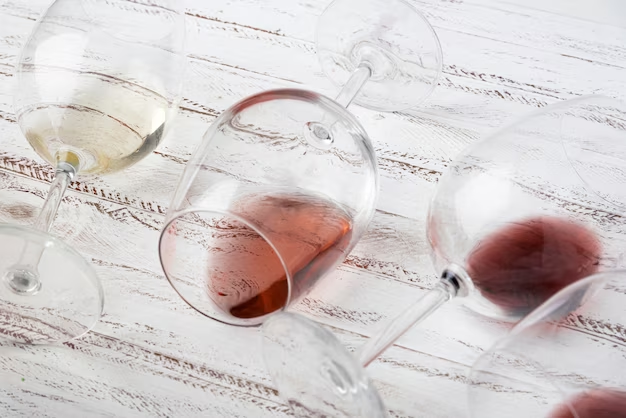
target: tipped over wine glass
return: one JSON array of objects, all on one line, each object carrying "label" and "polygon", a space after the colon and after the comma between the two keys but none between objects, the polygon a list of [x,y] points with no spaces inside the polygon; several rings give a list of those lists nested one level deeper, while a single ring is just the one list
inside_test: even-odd
[{"label": "tipped over wine glass", "polygon": [[378,174],[373,148],[367,133],[346,107],[353,101],[372,108],[391,110],[413,106],[428,96],[436,84],[442,68],[440,44],[431,27],[418,12],[402,0],[335,0],[319,19],[317,30],[317,50],[321,65],[327,75],[343,88],[335,101],[312,91],[289,89],[267,91],[242,100],[225,111],[212,125],[186,167],[169,208],[160,242],[160,259],[167,278],[183,299],[202,314],[227,324],[254,326],[299,300],[327,273],[344,260],[364,232],[373,214],[378,190]]},{"label": "tipped over wine glass", "polygon": [[569,418],[626,418],[626,360],[623,338],[626,314],[626,270],[616,270],[594,275],[571,285],[556,294],[516,325],[510,333],[482,355],[473,365],[468,384],[468,403],[470,416],[478,418],[506,417]]},{"label": "tipped over wine glass", "polygon": [[180,94],[180,83],[184,62],[184,16],[172,0],[155,0],[145,4],[122,0],[55,0],[40,18],[22,50],[16,71],[15,113],[23,134],[37,153],[55,168],[55,176],[40,214],[32,226],[0,225],[1,259],[0,266],[0,338],[21,343],[48,343],[65,341],[81,336],[94,326],[103,311],[103,290],[93,268],[73,249],[49,233],[66,188],[77,175],[101,175],[125,169],[150,154],[160,142],[176,110]]},{"label": "tipped over wine glass", "polygon": [[437,84],[442,68],[441,49],[434,31],[418,12],[402,0],[335,0],[320,17],[317,28],[317,52],[323,70],[334,83],[344,86],[335,101],[311,91],[290,89],[267,91],[242,100],[225,111],[210,127],[185,169],[168,210],[159,246],[162,267],[171,285],[188,304],[205,316],[231,325],[256,326],[297,302],[330,271],[344,260],[364,232],[374,212],[378,188],[378,173],[373,147],[365,130],[346,108],[352,101],[377,110],[403,109],[416,105],[426,98]]},{"label": "tipped over wine glass", "polygon": [[458,157],[441,178],[429,210],[427,232],[434,262],[440,274],[440,282],[373,337],[352,358],[332,334],[302,316],[286,313],[270,318],[264,325],[264,354],[267,366],[283,398],[298,409],[321,416],[379,417],[386,415],[376,391],[362,370],[411,327],[436,311],[442,304],[454,298],[464,298],[465,305],[475,311],[498,319],[516,321],[539,306],[562,288],[597,272],[622,266],[626,243],[626,123],[626,105],[611,99],[594,95],[564,102],[541,109],[468,148]]}]

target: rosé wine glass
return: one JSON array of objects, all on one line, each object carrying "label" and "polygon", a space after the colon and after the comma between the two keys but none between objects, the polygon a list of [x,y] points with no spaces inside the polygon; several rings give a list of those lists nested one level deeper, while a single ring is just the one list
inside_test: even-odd
[{"label": "ros\u00e9 wine glass", "polygon": [[353,100],[367,107],[388,111],[413,106],[424,100],[437,84],[442,68],[440,44],[432,28],[421,14],[403,0],[334,0],[318,20],[316,45],[321,66],[330,79],[343,88],[335,100],[310,91],[293,89],[273,90],[251,96],[230,107],[213,124],[204,136],[204,140],[187,165],[170,206],[160,244],[161,263],[168,279],[184,300],[201,313],[223,322],[240,325],[259,325],[270,315],[301,299],[326,273],[342,262],[364,232],[374,212],[378,188],[377,168],[373,148],[365,130],[346,108]]}]

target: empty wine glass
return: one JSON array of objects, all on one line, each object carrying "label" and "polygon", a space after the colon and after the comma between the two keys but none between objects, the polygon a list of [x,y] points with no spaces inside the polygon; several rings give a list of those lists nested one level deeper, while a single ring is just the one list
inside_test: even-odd
[{"label": "empty wine glass", "polygon": [[182,50],[184,38],[184,20],[174,1],[156,0],[147,3],[119,0],[58,0],[53,2],[39,21],[23,48],[16,71],[15,109],[18,123],[25,137],[38,154],[55,167],[56,173],[42,211],[32,227],[0,225],[0,251],[3,255],[0,264],[0,334],[4,338],[21,343],[45,343],[63,341],[81,336],[96,323],[103,309],[103,291],[94,270],[77,252],[50,235],[49,231],[66,188],[76,174],[99,175],[124,169],[149,154],[159,143],[176,110],[184,61]]},{"label": "empty wine glass", "polygon": [[371,384],[364,382],[361,367],[369,364],[413,325],[427,317],[452,298],[464,297],[467,306],[478,312],[499,319],[514,321],[520,319],[567,285],[599,271],[622,266],[626,237],[626,140],[626,105],[597,95],[568,101],[541,109],[510,126],[471,146],[458,157],[441,179],[429,210],[427,232],[434,262],[441,275],[440,282],[357,351],[358,361],[346,361],[345,348],[328,332],[324,338],[312,337],[321,334],[317,324],[298,315],[286,314],[269,319],[264,326],[266,363],[281,394],[287,401],[323,415],[338,416],[384,416],[384,410],[374,410],[377,396]]},{"label": "empty wine glass", "polygon": [[373,215],[378,188],[377,168],[373,149],[367,134],[355,118],[345,108],[353,99],[366,106],[387,110],[406,107],[420,102],[433,90],[441,71],[441,50],[434,32],[422,16],[402,0],[335,0],[319,19],[317,34],[318,53],[322,67],[333,81],[345,86],[335,101],[313,92],[292,89],[263,92],[241,101],[224,112],[207,131],[200,147],[188,163],[169,208],[159,246],[162,266],[169,281],[184,300],[202,314],[225,323],[248,326],[259,325],[270,315],[282,310],[300,299],[329,271],[344,260],[359,239]]},{"label": "empty wine glass", "polygon": [[468,397],[470,416],[483,418],[496,417],[579,418],[626,418],[626,360],[624,342],[626,310],[626,270],[597,274],[573,284],[559,292],[526,317],[506,336],[476,361],[469,378]]}]

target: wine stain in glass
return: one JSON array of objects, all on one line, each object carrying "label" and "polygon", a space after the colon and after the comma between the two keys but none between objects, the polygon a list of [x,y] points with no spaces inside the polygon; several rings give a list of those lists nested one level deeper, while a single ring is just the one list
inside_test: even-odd
[{"label": "wine stain in glass", "polygon": [[598,270],[601,251],[601,245],[594,233],[581,224],[551,216],[541,216],[532,218],[509,224],[491,234],[474,248],[467,259],[467,270],[474,284],[485,298],[504,309],[523,315],[531,311],[566,286],[592,274]]},{"label": "wine stain in glass", "polygon": [[290,285],[286,270],[291,274],[291,299],[296,300],[304,295],[322,276],[345,256],[350,241],[352,229],[351,218],[346,211],[336,204],[320,197],[297,193],[268,195],[253,194],[240,200],[233,205],[232,212],[263,232],[265,238],[251,228],[241,224],[237,225],[237,235],[229,243],[228,250],[213,251],[207,281],[207,291],[212,300],[223,310],[238,318],[256,318],[280,309],[287,305]]},{"label": "wine stain in glass", "polygon": [[549,415],[549,418],[626,418],[626,393],[622,391],[607,389],[595,389],[597,390],[587,391],[577,395],[567,401],[567,403],[560,405]]}]

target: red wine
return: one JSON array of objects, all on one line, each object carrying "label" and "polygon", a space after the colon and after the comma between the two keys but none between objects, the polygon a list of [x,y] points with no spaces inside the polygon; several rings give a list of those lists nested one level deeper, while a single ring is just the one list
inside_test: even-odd
[{"label": "red wine", "polygon": [[[604,389],[602,390],[596,390],[585,392],[574,397],[568,401],[569,405],[565,404],[559,406],[548,418],[626,418],[626,392]],[[572,413],[572,408],[576,413]]]},{"label": "red wine", "polygon": [[[298,299],[316,283],[326,272],[344,259],[351,237],[352,225],[348,213],[332,202],[316,197],[296,193],[280,195],[251,195],[236,202],[231,209],[233,213],[243,219],[267,238],[265,239],[250,227],[237,223],[237,236],[229,238],[228,246],[212,252],[207,284],[208,295],[225,311],[238,318],[253,318],[268,314],[285,306],[288,298],[289,285],[285,267],[292,276],[292,299]],[[285,265],[280,262],[277,251]]]},{"label": "red wine", "polygon": [[489,235],[479,243],[469,256],[467,262],[467,270],[475,285],[485,298],[503,308],[521,315],[528,313],[564,287],[597,271],[601,252],[601,244],[595,235],[588,229],[582,225],[554,217],[537,217],[516,223],[512,223]]}]

